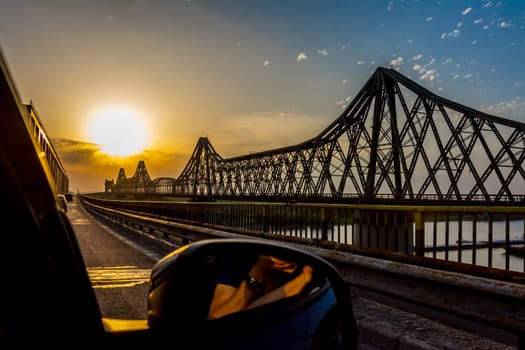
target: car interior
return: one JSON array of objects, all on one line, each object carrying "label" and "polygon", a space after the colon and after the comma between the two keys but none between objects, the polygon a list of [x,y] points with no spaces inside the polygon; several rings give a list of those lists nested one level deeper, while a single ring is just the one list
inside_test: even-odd
[{"label": "car interior", "polygon": [[3,278],[1,292],[0,334],[9,338],[2,337],[1,343],[8,341],[32,342],[36,339],[47,340],[53,343],[67,335],[88,340],[103,334],[103,329],[100,312],[71,226],[64,212],[58,209],[58,203],[50,172],[44,160],[35,150],[34,142],[26,127],[27,109],[20,101],[13,81],[2,57],[1,63],[0,88],[0,157],[2,197],[6,204],[1,212],[3,222],[7,224],[2,231],[0,246],[1,271]]}]

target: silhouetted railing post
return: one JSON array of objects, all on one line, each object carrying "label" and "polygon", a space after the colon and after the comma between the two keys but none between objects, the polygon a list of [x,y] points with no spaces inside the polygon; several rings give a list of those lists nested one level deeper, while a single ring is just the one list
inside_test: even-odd
[{"label": "silhouetted railing post", "polygon": [[269,218],[268,211],[269,213],[268,206],[264,205],[261,208],[261,212],[262,226],[263,224],[262,231],[265,232],[269,232]]},{"label": "silhouetted railing post", "polygon": [[418,211],[414,211],[415,231],[415,256],[424,256],[425,250],[425,231],[424,212]]},{"label": "silhouetted railing post", "polygon": [[324,240],[328,240],[328,216],[326,212],[326,209],[323,207],[320,212],[321,233],[321,239]]},{"label": "silhouetted railing post", "polygon": [[[353,219],[353,243],[357,246],[382,249],[390,251],[397,251],[406,254],[414,254],[413,223],[414,219],[411,211],[399,210],[390,210],[365,209],[357,211]],[[423,241],[423,249],[424,247],[424,239]],[[424,231],[422,233],[424,237]]]}]

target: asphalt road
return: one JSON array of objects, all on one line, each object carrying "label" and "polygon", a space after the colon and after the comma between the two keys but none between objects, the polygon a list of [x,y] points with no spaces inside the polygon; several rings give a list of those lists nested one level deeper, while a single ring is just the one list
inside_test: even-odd
[{"label": "asphalt road", "polygon": [[107,226],[102,226],[77,203],[75,198],[74,202],[68,203],[68,216],[73,226],[83,257],[84,261],[98,300],[101,312],[104,317],[135,319],[145,319],[147,308],[148,282],[152,266],[161,258],[161,254],[148,250],[122,235],[116,233],[114,229]]}]

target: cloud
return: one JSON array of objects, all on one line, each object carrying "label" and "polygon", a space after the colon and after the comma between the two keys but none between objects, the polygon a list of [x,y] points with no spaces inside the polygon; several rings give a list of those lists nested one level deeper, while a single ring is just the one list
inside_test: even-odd
[{"label": "cloud", "polygon": [[429,70],[424,70],[420,76],[419,80],[427,80],[432,81],[437,77],[437,73],[436,69],[431,69]]},{"label": "cloud", "polygon": [[524,118],[525,112],[525,102],[514,99],[515,100],[501,102],[493,105],[479,107],[479,110],[492,115],[499,116],[506,118],[513,119],[518,121],[525,122]]},{"label": "cloud", "polygon": [[351,102],[353,98],[352,96],[347,96],[344,100],[340,101],[337,101],[336,104],[341,106],[342,109],[344,109],[348,106],[349,102]]},{"label": "cloud", "polygon": [[461,31],[457,28],[452,31],[447,33],[442,33],[441,38],[442,39],[444,39],[448,37],[452,37],[455,38],[459,36],[461,32],[459,32]]},{"label": "cloud", "polygon": [[307,56],[304,52],[300,52],[302,53],[299,53],[297,57],[297,61],[300,61],[307,60],[308,57]]},{"label": "cloud", "polygon": [[428,17],[424,20],[427,22],[428,22],[432,21],[433,17],[431,16]]},{"label": "cloud", "polygon": [[270,61],[269,60],[265,60],[262,65],[264,66],[268,66],[270,63]]},{"label": "cloud", "polygon": [[396,69],[394,68],[399,68],[403,63],[403,57],[400,56],[390,61],[389,64],[390,67]]},{"label": "cloud", "polygon": [[87,142],[58,138],[60,139],[52,139],[53,145],[59,155],[60,159],[64,161],[77,164],[81,164],[92,161],[101,150],[102,146],[92,143]]},{"label": "cloud", "polygon": [[329,55],[328,50],[326,49],[319,49],[318,52],[320,54],[323,56],[325,56]]},{"label": "cloud", "polygon": [[170,153],[160,150],[148,150],[141,153],[128,157],[112,157],[101,152],[101,146],[96,144],[61,138],[52,140],[53,145],[61,160],[68,175],[70,184],[70,189],[76,192],[78,190],[84,193],[97,192],[104,191],[104,184],[106,179],[112,179],[116,180],[120,168],[124,168],[127,176],[131,177],[136,169],[137,165],[140,160],[144,160],[147,166],[147,169],[152,179],[163,176],[172,177],[177,177],[187,162],[190,155],[184,154]]},{"label": "cloud", "polygon": [[331,116],[322,117],[291,109],[286,111],[279,110],[271,112],[267,111],[263,112],[253,112],[249,114],[233,115],[223,119],[220,124],[213,130],[214,136],[210,140],[218,153],[225,158],[271,150],[280,147],[289,146],[302,142],[311,137],[315,136],[323,130],[335,117]]},{"label": "cloud", "polygon": [[492,7],[495,8],[501,8],[502,4],[503,5],[501,1],[498,1],[495,5],[492,1],[488,1],[482,5],[480,6],[486,8]]},{"label": "cloud", "polygon": [[435,58],[431,58],[429,62],[423,65],[419,64],[415,64],[412,68],[413,70],[418,72],[419,74],[419,79],[422,80],[426,80],[433,81],[438,75],[437,70],[434,68],[428,68],[435,64],[436,60]]},{"label": "cloud", "polygon": [[448,37],[452,37],[455,38],[459,36],[461,32],[459,28],[460,28],[463,26],[463,22],[458,22],[455,29],[450,32],[445,32],[441,34],[441,39],[444,39]]},{"label": "cloud", "polygon": [[466,15],[472,11],[472,8],[470,7],[466,8],[462,13],[462,15]]},{"label": "cloud", "polygon": [[420,60],[423,56],[422,54],[418,54],[412,58],[413,61]]}]

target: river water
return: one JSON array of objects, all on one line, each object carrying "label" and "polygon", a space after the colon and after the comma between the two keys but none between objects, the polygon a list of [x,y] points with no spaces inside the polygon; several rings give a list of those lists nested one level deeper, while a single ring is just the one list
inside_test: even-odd
[{"label": "river water", "polygon": [[[523,240],[524,236],[524,224],[523,220],[510,220],[508,227],[508,238],[510,241]],[[506,269],[506,260],[507,254],[504,248],[500,247],[494,247],[491,254],[492,260],[492,267],[502,269]],[[458,261],[458,250],[448,250],[448,260],[456,262],[473,263],[473,248],[463,248],[461,252],[461,261]],[[506,223],[503,221],[494,221],[492,224],[492,242],[505,241],[507,235],[506,230]],[[476,224],[476,242],[482,242],[489,241],[489,224],[485,221],[478,221]],[[482,266],[489,266],[489,248],[476,248],[475,264]],[[474,224],[470,221],[463,221],[462,224],[461,236],[463,241],[472,242],[473,240]],[[524,258],[513,255],[509,255],[509,270],[523,272],[525,271]],[[449,245],[455,245],[459,238],[459,224],[456,220],[449,223]],[[437,246],[445,244],[446,230],[446,226],[444,222],[438,222],[436,229],[436,242]],[[433,223],[427,223],[425,226],[425,246],[434,246],[433,227]],[[437,252],[436,258],[441,259],[445,259],[445,251]],[[432,257],[433,252],[427,252],[426,256]]]},{"label": "river water", "polygon": [[[438,251],[435,258],[455,262],[459,262],[507,270],[506,265],[507,254],[503,247],[494,247],[490,250],[487,248],[475,248],[475,260],[473,260],[473,248],[463,246],[460,255],[454,247],[459,239],[459,221],[449,221],[448,232],[448,245],[450,248],[448,254],[444,251]],[[434,246],[445,246],[447,237],[446,232],[447,231],[445,222],[441,221],[436,224],[436,234],[434,239],[434,227],[432,222],[425,223],[425,245],[428,249]],[[340,225],[328,230],[328,239],[340,243],[353,244],[352,229],[352,225]],[[509,220],[508,235],[509,241],[523,239],[525,230],[523,220]],[[497,243],[505,241],[506,237],[506,223],[503,221],[492,221],[492,241]],[[486,221],[476,221],[476,242],[482,242],[489,241],[489,223]],[[512,271],[525,272],[524,258],[508,254],[508,269]],[[472,242],[473,238],[474,226],[472,221],[462,221],[461,232],[461,239],[465,242]],[[322,238],[318,228],[307,227],[305,232],[295,233],[290,230],[286,230],[282,234],[304,237],[305,238]],[[433,257],[433,252],[429,251],[424,255],[428,257]],[[491,252],[491,259],[489,259],[489,252]],[[461,260],[457,259],[461,255]]]}]

